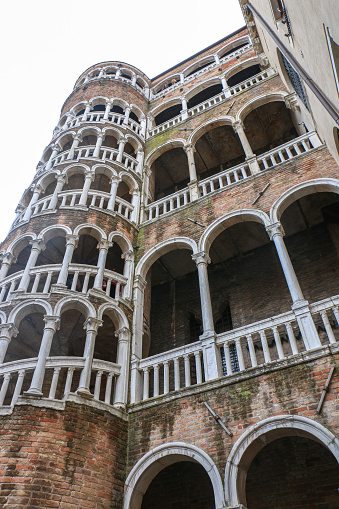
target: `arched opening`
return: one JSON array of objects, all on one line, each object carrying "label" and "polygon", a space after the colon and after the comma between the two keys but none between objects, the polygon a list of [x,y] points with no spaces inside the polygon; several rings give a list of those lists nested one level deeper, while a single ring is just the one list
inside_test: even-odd
[{"label": "arched opening", "polygon": [[67,177],[67,181],[63,186],[63,191],[72,190],[79,190],[83,189],[84,183],[85,178],[84,173],[73,173]]},{"label": "arched opening", "polygon": [[215,505],[213,488],[209,477],[206,471],[200,464],[189,461],[181,461],[166,467],[162,470],[153,478],[146,491],[142,499],[141,509],[157,509],[159,506],[160,499],[162,509],[170,509],[174,507],[177,509],[214,509]]},{"label": "arched opening", "polygon": [[256,64],[255,64],[239,71],[231,76],[227,79],[227,83],[229,87],[233,87],[249,79],[257,74],[259,74],[261,71],[260,65]]},{"label": "arched opening", "polygon": [[46,196],[49,196],[53,194],[56,186],[56,179],[53,180],[53,181],[48,184],[44,192],[45,197]]},{"label": "arched opening", "polygon": [[205,68],[210,65],[210,64],[215,62],[214,57],[210,57],[207,61],[204,62],[199,65],[199,64],[195,67],[189,72],[186,74],[185,72],[185,77],[188,77],[201,70]]},{"label": "arched opening", "polygon": [[140,124],[140,121],[137,115],[132,111],[131,110],[129,117],[131,119],[139,124]]},{"label": "arched opening", "polygon": [[59,144],[61,148],[61,151],[59,152],[63,152],[66,151],[70,149],[73,143],[73,137],[70,135],[66,135],[63,139],[59,141]]},{"label": "arched opening", "polygon": [[20,271],[24,270],[27,264],[31,251],[31,247],[30,245],[26,245],[16,256],[16,262],[11,265],[7,273],[7,276],[9,276]]},{"label": "arched opening", "polygon": [[[230,49],[226,49],[226,51],[223,51],[219,57],[221,59],[230,54],[234,52],[247,45],[248,43],[248,41],[246,41],[240,44],[235,45],[235,46],[230,48]],[[227,47],[229,48],[229,46]]]},{"label": "arched opening", "polygon": [[220,84],[215,84],[201,91],[189,99],[188,104],[188,109],[192,108],[197,105],[204,102],[218,94],[222,92],[222,85]]},{"label": "arched opening", "polygon": [[290,141],[299,136],[293,121],[291,112],[282,101],[274,101],[258,107],[248,114],[244,120],[244,124],[247,138],[251,146],[253,152],[257,155],[261,154]]},{"label": "arched opening", "polygon": [[[306,300],[312,303],[338,294],[339,274],[339,198],[337,194],[326,192],[319,192],[310,194],[296,199],[285,209],[281,217],[281,221],[285,231],[285,243],[300,285]],[[324,323],[319,313],[314,316],[320,339],[324,343],[329,343],[324,327]],[[337,320],[330,310],[327,314],[336,339],[339,340],[339,329]]]},{"label": "arched opening", "polygon": [[105,268],[112,271],[122,274],[123,272],[124,265],[124,261],[121,257],[122,253],[121,247],[115,242],[114,242],[112,247],[109,248],[107,255]]},{"label": "arched opening", "polygon": [[110,177],[105,174],[100,172],[96,172],[95,175],[94,181],[91,185],[91,189],[101,191],[106,193],[110,193],[111,186],[110,181]]},{"label": "arched opening", "polygon": [[124,110],[121,106],[117,105],[113,105],[111,109],[110,110],[111,113],[117,113],[122,115],[124,114]]},{"label": "arched opening", "polygon": [[83,264],[88,265],[97,266],[98,258],[98,254],[99,252],[97,246],[99,241],[94,237],[88,234],[81,234],[79,238],[78,244],[73,253],[72,263],[79,264]]},{"label": "arched opening", "polygon": [[119,183],[117,191],[117,197],[118,197],[131,204],[132,196],[130,193],[130,189],[127,183],[123,180]]},{"label": "arched opening", "polygon": [[116,328],[112,319],[108,314],[104,313],[103,318],[103,322],[102,326],[98,329],[98,333],[96,338],[94,352],[94,359],[98,359],[114,363],[116,363],[117,359],[118,338],[115,337]]},{"label": "arched opening", "polygon": [[71,308],[73,309],[67,309],[61,314],[60,327],[55,333],[53,339],[50,355],[53,356],[63,356],[82,357],[84,352],[84,348],[86,336],[86,332],[84,328],[85,317],[81,311]]},{"label": "arched opening", "polygon": [[83,134],[82,139],[78,146],[78,147],[91,146],[95,146],[97,138],[97,136],[96,134],[92,134],[88,133],[90,134],[84,135]]},{"label": "arched opening", "polygon": [[106,108],[106,105],[104,104],[97,104],[93,106],[92,107],[90,111],[91,112],[97,112],[101,111],[104,112]]},{"label": "arched opening", "polygon": [[39,351],[44,328],[44,313],[40,311],[41,312],[31,312],[24,317],[20,322],[19,326],[17,327],[19,332],[17,336],[12,338],[8,347],[4,362],[9,362],[23,359],[34,358],[38,356]]},{"label": "arched opening", "polygon": [[124,151],[125,153],[135,158],[136,158],[136,151],[132,144],[128,142],[125,144]]},{"label": "arched opening", "polygon": [[187,156],[182,147],[179,147],[168,150],[155,160],[151,167],[152,171],[152,174],[150,178],[150,193],[152,198],[151,201],[155,201],[169,195],[186,187],[189,181],[189,173]]},{"label": "arched opening", "polygon": [[115,136],[107,134],[106,134],[102,144],[103,147],[111,148],[116,149],[118,148],[118,142]]},{"label": "arched opening", "polygon": [[60,235],[56,235],[56,236],[47,241],[45,245],[45,250],[42,250],[39,255],[35,265],[36,266],[55,264],[62,264],[63,259],[65,252],[65,237]]},{"label": "arched opening", "polygon": [[182,109],[182,105],[181,103],[169,107],[165,109],[155,116],[154,120],[156,126],[160,125],[166,122],[179,115]]},{"label": "arched opening", "polygon": [[247,509],[260,509],[264,507],[269,507],[271,509],[310,508],[329,508],[334,509],[339,508],[339,465],[331,452],[322,445],[309,438],[297,436],[287,436],[273,441],[261,449],[252,462],[247,472],[246,489]]},{"label": "arched opening", "polygon": [[196,151],[194,155],[197,173],[200,179],[204,179],[212,176],[226,169],[237,165],[245,161],[245,154],[238,136],[230,125],[222,125],[217,127],[212,127],[201,136],[197,141],[195,145]]}]

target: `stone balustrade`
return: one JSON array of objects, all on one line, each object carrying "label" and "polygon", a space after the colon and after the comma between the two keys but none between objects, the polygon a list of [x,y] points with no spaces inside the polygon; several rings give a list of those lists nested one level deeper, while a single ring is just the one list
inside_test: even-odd
[{"label": "stone balustrade", "polygon": [[[35,267],[30,270],[30,279],[26,293],[31,294],[48,294],[52,289],[52,285],[56,283],[62,266],[61,264],[57,265],[54,264]],[[95,277],[98,271],[98,267],[89,265],[77,264],[71,263],[68,268],[68,277],[67,290],[74,291],[85,294],[93,287]],[[127,278],[120,274],[106,269],[104,272],[104,279],[107,284],[105,292],[107,297],[114,296],[115,300],[124,297],[124,292],[127,282]],[[15,292],[18,288],[24,271],[20,271],[3,279],[0,284],[0,303],[8,302],[15,296]]]},{"label": "stone balustrade", "polygon": [[[226,101],[230,98],[246,90],[263,81],[268,79],[276,74],[273,68],[269,68],[265,70],[233,87],[226,89],[209,99],[187,110],[187,114],[188,118],[192,117],[216,105]],[[149,130],[149,137],[153,136],[170,128],[184,121],[186,118],[181,112],[179,115]]]},{"label": "stone balustrade", "polygon": [[[256,158],[258,164],[259,170],[266,170],[306,153],[322,145],[322,143],[316,132],[309,132],[282,145]],[[199,182],[199,186],[200,196],[205,196],[215,191],[226,188],[231,185],[256,175],[259,171],[254,171],[250,163],[244,162],[244,163],[218,173]],[[190,201],[188,188],[185,189],[149,204],[145,209],[145,221],[152,220],[181,207],[189,203]]]},{"label": "stone balustrade", "polygon": [[185,83],[187,83],[193,80],[197,77],[208,72],[213,69],[235,58],[239,57],[248,50],[252,48],[252,44],[250,43],[220,59],[219,62],[215,61],[210,64],[202,69],[199,70],[189,76],[185,77],[182,81],[179,81],[174,84],[169,85],[165,88],[156,93],[152,92],[152,99],[160,97],[166,93],[174,90],[180,87]]},{"label": "stone balustrade", "polygon": [[[85,365],[85,358],[57,356],[47,358],[42,390],[43,394],[44,400],[57,401],[67,401],[70,395],[75,393],[78,387],[79,383],[80,374]],[[31,376],[37,364],[37,358],[21,360],[6,363],[0,366],[0,413],[14,406],[19,398],[29,387]],[[118,365],[110,362],[94,359],[92,364],[91,373],[91,377],[93,381],[93,388],[92,390],[93,400],[114,406],[116,381],[120,375],[121,367]]]},{"label": "stone balustrade", "polygon": [[[293,357],[304,355],[310,350],[307,338],[303,337],[299,327],[297,313],[292,311],[216,335],[216,346],[219,353],[223,376],[230,376],[263,366],[270,366],[274,369]],[[205,381],[204,365],[202,361],[204,344],[200,341],[140,360],[139,367],[143,374],[142,400],[167,394],[167,393],[200,384]],[[321,344],[320,349],[339,342],[339,295],[309,305],[309,309],[318,331]]]}]

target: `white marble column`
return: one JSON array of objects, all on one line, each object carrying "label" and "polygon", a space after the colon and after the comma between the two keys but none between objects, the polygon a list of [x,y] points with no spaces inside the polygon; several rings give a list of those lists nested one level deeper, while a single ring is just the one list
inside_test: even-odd
[{"label": "white marble column", "polygon": [[43,190],[42,186],[38,185],[34,185],[31,189],[33,192],[33,194],[29,204],[25,212],[23,219],[25,221],[29,221],[32,215],[33,211],[33,206],[38,200]]},{"label": "white marble column", "polygon": [[33,375],[30,387],[28,391],[23,394],[30,396],[35,396],[39,397],[43,396],[42,390],[45,373],[45,369],[47,357],[49,356],[53,338],[55,332],[59,327],[60,317],[46,315],[44,318],[45,325],[37,362]]},{"label": "white marble column", "polygon": [[145,137],[146,131],[146,119],[144,116],[142,119],[141,117],[140,124],[140,136]]},{"label": "white marble column", "polygon": [[137,78],[137,76],[135,75],[133,75],[131,83],[132,86],[136,86]]},{"label": "white marble column", "polygon": [[98,245],[99,253],[97,265],[98,267],[98,271],[95,278],[94,284],[93,288],[100,290],[102,289],[102,285],[104,274],[107,255],[109,248],[113,246],[113,243],[105,239],[102,239]]},{"label": "white marble column", "polygon": [[31,248],[31,252],[19,284],[18,291],[25,292],[29,284],[30,278],[30,270],[34,267],[39,255],[41,251],[45,249],[45,245],[41,239],[40,239],[30,241]]},{"label": "white marble column", "polygon": [[121,69],[118,68],[116,71],[115,75],[115,79],[118,79],[119,78],[121,73]]},{"label": "white marble column", "polygon": [[103,120],[107,120],[111,109],[112,107],[112,103],[113,105],[112,101],[107,101],[106,103],[106,107],[105,112],[103,118]]},{"label": "white marble column", "polygon": [[7,349],[10,342],[13,337],[16,337],[19,331],[16,328],[13,323],[7,323],[3,324],[0,324],[0,364],[2,364],[6,355]]},{"label": "white marble column", "polygon": [[234,130],[238,135],[246,157],[246,161],[247,161],[250,167],[252,174],[260,173],[260,170],[256,159],[256,155],[254,154],[246,136],[244,127],[243,122],[239,120],[232,124]]},{"label": "white marble column", "polygon": [[121,137],[118,143],[119,143],[118,150],[118,154],[116,160],[118,162],[122,162],[122,159],[125,146],[126,142],[126,139],[122,137]]},{"label": "white marble column", "polygon": [[186,97],[182,97],[181,100],[182,104],[182,108],[181,113],[183,121],[184,120],[188,118],[187,108],[188,108],[187,104],[187,100]]},{"label": "white marble column", "polygon": [[212,56],[214,56],[215,63],[218,65],[220,64],[220,60],[218,55],[216,54]]},{"label": "white marble column", "polygon": [[129,121],[129,116],[131,111],[131,107],[128,106],[127,108],[126,106],[124,120],[123,119],[123,124],[127,125]]},{"label": "white marble column", "polygon": [[60,151],[60,146],[58,145],[54,145],[52,148],[52,152],[50,157],[46,165],[45,170],[47,171],[52,168],[53,164],[53,161],[56,156],[57,156]]},{"label": "white marble column", "polygon": [[73,160],[76,148],[78,147],[80,142],[81,142],[81,136],[77,135],[75,135],[73,139],[73,142],[68,155],[67,158],[67,160]]},{"label": "white marble column", "polygon": [[0,273],[0,281],[6,277],[8,272],[10,268],[13,263],[16,263],[17,259],[16,258],[12,253],[8,252],[9,253],[3,253],[2,256],[2,263]]},{"label": "white marble column", "polygon": [[312,349],[321,346],[318,334],[311,315],[308,302],[305,300],[296,275],[290,258],[283,239],[284,231],[280,222],[266,227],[268,233],[270,238],[274,242],[284,275],[292,298],[293,304],[292,308],[296,316],[300,330],[304,340],[307,349]]},{"label": "white marble column", "polygon": [[87,116],[90,111],[91,107],[91,104],[87,102],[86,104],[84,113],[82,117],[82,121],[86,121],[87,120]]},{"label": "white marble column", "polygon": [[77,245],[79,238],[78,236],[70,234],[66,235],[66,248],[61,268],[56,285],[65,286],[67,281],[69,264],[71,263],[74,251]]},{"label": "white marble column", "polygon": [[133,322],[133,342],[131,364],[131,392],[130,396],[132,404],[142,399],[142,373],[139,367],[139,363],[142,356],[143,326],[144,293],[146,286],[146,281],[139,275],[135,277],[134,284],[134,288],[133,301],[134,305]]},{"label": "white marble column", "polygon": [[97,335],[99,326],[102,326],[103,322],[97,318],[89,317],[84,324],[84,328],[86,331],[86,339],[83,357],[85,358],[85,364],[80,376],[79,386],[76,392],[77,394],[88,398],[92,398],[93,396],[90,391],[89,387],[90,383],[93,358],[95,344],[95,340]]},{"label": "white marble column", "polygon": [[195,150],[194,146],[190,144],[184,147],[187,156],[190,181],[188,185],[190,196],[191,201],[197,200],[200,196],[197,178],[196,168],[195,164],[194,155]]},{"label": "white marble column", "polygon": [[87,172],[85,175],[85,180],[84,185],[81,196],[80,195],[79,205],[87,207],[87,202],[88,194],[92,181],[93,183],[94,178],[94,174],[91,172]]},{"label": "white marble column", "polygon": [[144,150],[141,148],[139,148],[137,152],[136,160],[138,161],[137,172],[140,176],[142,173],[144,157]]},{"label": "white marble column", "polygon": [[93,157],[98,158],[100,154],[100,150],[104,139],[105,138],[105,134],[103,133],[99,133],[97,137],[97,139],[93,154]]},{"label": "white marble column", "polygon": [[137,223],[139,215],[140,201],[139,189],[135,189],[131,191],[132,197],[132,199],[131,204],[133,208],[133,210],[131,216],[131,220],[133,223]]},{"label": "white marble column", "polygon": [[62,191],[63,187],[67,180],[66,176],[64,175],[59,175],[57,176],[56,177],[57,183],[48,207],[49,210],[55,210],[58,202],[58,194]]},{"label": "white marble column", "polygon": [[120,374],[116,381],[114,401],[114,405],[119,406],[124,408],[127,404],[128,392],[129,368],[129,354],[130,336],[130,332],[127,327],[123,327],[115,332],[115,336],[118,337],[117,363],[121,368]]},{"label": "white marble column", "polygon": [[110,182],[111,183],[110,196],[107,206],[107,210],[115,211],[114,210],[116,197],[118,186],[121,181],[121,179],[117,176],[112,176]]},{"label": "white marble column", "polygon": [[121,256],[121,258],[125,260],[124,265],[123,275],[127,278],[127,282],[124,288],[123,294],[123,298],[128,300],[131,299],[132,285],[133,274],[134,262],[134,254],[132,250],[131,250],[124,252]]}]

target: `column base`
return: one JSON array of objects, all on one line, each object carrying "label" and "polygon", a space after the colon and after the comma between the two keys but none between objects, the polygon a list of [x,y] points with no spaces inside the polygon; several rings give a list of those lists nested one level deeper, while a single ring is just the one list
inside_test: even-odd
[{"label": "column base", "polygon": [[310,311],[309,304],[307,300],[295,302],[292,306],[292,309],[296,317],[297,322],[305,344],[306,349],[310,350],[318,348],[322,346]]},{"label": "column base", "polygon": [[43,397],[43,394],[41,390],[34,388],[32,388],[27,391],[23,392],[23,396],[28,397],[35,397],[35,398],[39,397]]},{"label": "column base", "polygon": [[188,187],[190,195],[190,200],[193,201],[198,200],[196,199],[200,198],[200,193],[198,185],[198,183],[196,180],[188,183]]},{"label": "column base", "polygon": [[201,342],[203,352],[205,375],[206,381],[220,378],[222,375],[221,357],[218,348],[215,343],[216,335],[214,331],[207,331],[199,338]]},{"label": "column base", "polygon": [[248,157],[245,160],[248,164],[250,168],[252,174],[256,174],[260,173],[260,169],[257,160],[257,156],[255,155]]},{"label": "column base", "polygon": [[77,395],[82,397],[86,399],[93,399],[94,396],[93,395],[87,388],[78,388],[76,392]]}]

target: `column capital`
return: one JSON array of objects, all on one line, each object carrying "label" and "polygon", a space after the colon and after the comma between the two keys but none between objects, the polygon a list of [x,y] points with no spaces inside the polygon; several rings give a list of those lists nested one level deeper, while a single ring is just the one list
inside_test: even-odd
[{"label": "column capital", "polygon": [[150,177],[152,173],[152,171],[150,167],[146,165],[144,165],[144,172],[148,178],[149,177]]},{"label": "column capital", "polygon": [[110,105],[111,107],[113,104],[114,99],[112,98],[108,99],[106,99],[106,106]]},{"label": "column capital", "polygon": [[102,326],[103,325],[103,321],[97,318],[93,317],[90,317],[85,320],[83,328],[87,331],[85,332],[98,332],[98,328]]},{"label": "column capital", "polygon": [[193,144],[188,144],[183,147],[185,152],[187,153],[188,152],[192,151],[194,153],[196,150]]},{"label": "column capital", "polygon": [[245,128],[243,123],[242,120],[237,120],[232,123],[232,127],[236,132],[240,130],[244,130]]},{"label": "column capital", "polygon": [[44,329],[46,330],[49,329],[55,331],[59,329],[60,325],[60,318],[59,316],[49,315],[45,315],[43,319],[45,325]]},{"label": "column capital", "polygon": [[39,192],[43,191],[43,187],[39,184],[33,184],[30,189],[33,193],[37,192],[41,193]]},{"label": "column capital", "polygon": [[147,283],[145,279],[142,276],[138,275],[134,277],[134,284],[133,286],[135,290],[137,290],[144,291],[147,285]]},{"label": "column capital", "polygon": [[82,140],[82,136],[79,134],[74,134],[73,136],[73,140],[76,141],[77,141],[81,142]]},{"label": "column capital", "polygon": [[9,252],[5,252],[0,254],[0,261],[4,264],[9,264],[16,263],[17,259],[12,253]]},{"label": "column capital", "polygon": [[107,134],[103,132],[99,132],[97,135],[97,138],[100,139],[100,138],[103,139],[105,138],[105,134]]},{"label": "column capital", "polygon": [[274,240],[274,237],[279,236],[279,237],[283,237],[285,234],[282,224],[280,222],[276,222],[275,224],[269,225],[266,226],[266,230],[270,238],[270,240]]},{"label": "column capital", "polygon": [[121,181],[121,180],[120,176],[116,175],[112,175],[112,177],[110,179],[110,184],[117,183],[115,184],[119,184]]},{"label": "column capital", "polygon": [[192,255],[192,258],[195,262],[198,267],[199,264],[203,264],[207,266],[207,265],[211,263],[211,260],[208,254],[207,253],[202,251],[202,252],[197,253]]},{"label": "column capital", "polygon": [[52,151],[55,151],[59,152],[61,149],[60,145],[57,143],[53,144],[51,147]]},{"label": "column capital", "polygon": [[95,177],[95,173],[91,171],[87,171],[85,174],[85,179],[90,179],[91,181],[92,182],[93,182]]},{"label": "column capital", "polygon": [[123,253],[122,252],[121,258],[125,260],[126,261],[134,261],[134,254],[132,250],[128,250],[130,251],[127,251]]},{"label": "column capital", "polygon": [[291,93],[284,97],[284,101],[287,108],[293,111],[299,111],[300,109],[299,100],[298,102],[297,94],[295,93]]},{"label": "column capital", "polygon": [[29,243],[32,247],[31,246],[31,250],[43,251],[47,248],[46,247],[42,239],[37,239],[29,241]]},{"label": "column capital", "polygon": [[64,174],[58,174],[60,175],[55,175],[55,179],[58,181],[56,182],[65,183],[67,182],[67,176]]},{"label": "column capital", "polygon": [[70,245],[74,247],[77,247],[77,245],[79,238],[77,235],[72,234],[68,234],[65,236],[66,240],[66,245]]},{"label": "column capital", "polygon": [[109,248],[113,246],[113,242],[107,240],[107,239],[103,239],[97,244],[97,248],[100,250],[104,250],[108,251]]},{"label": "column capital", "polygon": [[117,337],[119,341],[128,341],[130,337],[130,331],[128,327],[123,327],[115,331],[115,337]]},{"label": "column capital", "polygon": [[119,144],[122,143],[126,143],[127,141],[126,137],[122,136],[121,135],[118,142]]},{"label": "column capital", "polygon": [[0,337],[1,339],[5,339],[5,338],[9,340],[12,338],[17,336],[19,332],[18,330],[13,323],[7,323],[3,324],[0,324]]}]

